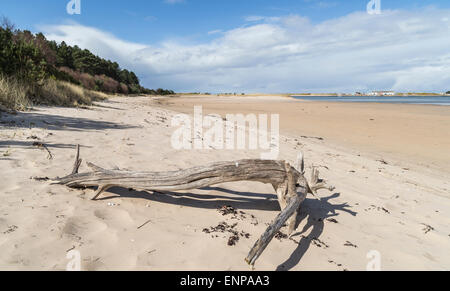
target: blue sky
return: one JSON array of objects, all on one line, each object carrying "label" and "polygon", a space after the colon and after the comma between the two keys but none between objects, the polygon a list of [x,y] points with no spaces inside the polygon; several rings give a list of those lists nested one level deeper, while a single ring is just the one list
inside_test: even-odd
[{"label": "blue sky", "polygon": [[[209,38],[208,32],[220,30],[228,30],[241,26],[247,25],[246,18],[253,16],[264,16],[269,17],[296,14],[309,17],[314,23],[348,14],[357,11],[365,11],[368,0],[171,0],[81,0],[83,14],[70,16],[66,12],[66,5],[70,0],[2,0],[0,4],[0,14],[9,17],[18,27],[37,32],[41,25],[57,24],[70,20],[76,21],[83,25],[95,27],[110,32],[123,39],[142,42],[156,42],[171,38],[182,38],[192,41],[203,41]],[[419,9],[423,7],[432,6],[443,8],[450,8],[450,1],[444,0],[381,0],[382,9]]]},{"label": "blue sky", "polygon": [[[279,92],[311,90],[315,91],[389,89],[403,89],[408,79],[412,82],[424,77],[419,68],[430,70],[430,78],[443,70],[448,56],[445,52],[433,47],[449,37],[449,26],[446,21],[450,5],[449,0],[381,0],[382,15],[366,14],[366,6],[369,0],[139,0],[132,1],[107,0],[81,0],[82,15],[67,15],[66,10],[67,0],[1,0],[0,5],[0,15],[8,16],[20,29],[28,29],[34,32],[43,31],[48,37],[59,41],[63,40],[92,50],[101,56],[117,60],[124,67],[136,70],[146,86],[173,88],[180,91],[274,91]],[[417,41],[417,38],[427,38],[430,45],[411,52],[399,60],[400,39],[407,42]],[[347,45],[349,41],[362,44],[353,57],[362,61],[361,67],[348,66],[349,54],[337,49]],[[368,50],[375,45],[367,35],[373,30],[381,38],[383,53],[376,54],[380,61],[367,62],[371,55],[376,56]],[[444,90],[445,82],[450,84],[446,78],[442,83],[434,83],[430,85],[411,85],[413,89],[427,91]],[[319,45],[325,57],[326,63],[314,54]],[[359,74],[368,74],[367,79],[359,78]],[[390,41],[396,42],[398,46],[385,44]],[[305,74],[305,67],[311,70],[311,74]],[[299,79],[292,79],[294,74],[299,74]],[[285,82],[280,75],[290,80]],[[344,75],[344,80],[337,71]],[[354,82],[356,74],[358,83]]]}]

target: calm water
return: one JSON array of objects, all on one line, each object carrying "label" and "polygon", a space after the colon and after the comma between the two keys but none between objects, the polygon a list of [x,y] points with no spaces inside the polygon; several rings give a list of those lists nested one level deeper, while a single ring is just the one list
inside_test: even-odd
[{"label": "calm water", "polygon": [[450,106],[450,96],[391,96],[382,97],[376,96],[344,96],[340,97],[336,96],[292,96],[297,99],[316,101],[320,101],[343,102],[353,102],[386,103],[413,104],[420,104],[441,105],[445,105]]}]

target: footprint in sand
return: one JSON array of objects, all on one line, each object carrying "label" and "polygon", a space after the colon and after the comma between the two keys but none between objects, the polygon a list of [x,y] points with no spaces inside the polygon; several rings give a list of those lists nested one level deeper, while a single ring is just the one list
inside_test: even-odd
[{"label": "footprint in sand", "polygon": [[84,259],[82,263],[82,270],[87,271],[103,271],[108,270],[107,268],[100,257],[90,257],[85,259]]},{"label": "footprint in sand", "polygon": [[67,235],[71,237],[75,237],[78,241],[92,236],[101,232],[107,229],[107,225],[103,222],[102,222],[95,218],[91,217],[70,217],[67,221],[62,231],[63,235]]},{"label": "footprint in sand", "polygon": [[135,226],[136,222],[131,217],[127,211],[119,209],[107,208],[109,209],[102,209],[96,210],[94,211],[94,215],[105,223],[110,227],[121,228],[127,228]]},{"label": "footprint in sand", "polygon": [[6,230],[9,224],[8,225],[8,220],[7,220],[4,218],[0,218],[0,231]]}]

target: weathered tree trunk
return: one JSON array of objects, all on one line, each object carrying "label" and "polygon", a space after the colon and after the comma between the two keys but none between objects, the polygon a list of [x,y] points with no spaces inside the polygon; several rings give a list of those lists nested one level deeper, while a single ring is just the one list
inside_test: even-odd
[{"label": "weathered tree trunk", "polygon": [[[97,193],[94,200],[104,191],[112,187],[119,187],[130,188],[142,191],[174,191],[198,189],[222,183],[241,181],[255,181],[265,183],[269,183],[277,187],[284,189],[284,185],[287,180],[286,166],[284,161],[254,160],[242,160],[233,162],[222,162],[184,170],[164,172],[134,172],[118,170],[106,170],[90,163],[87,165],[94,171],[89,173],[75,173],[65,177],[55,179],[55,183],[74,188],[94,187],[98,186],[102,191]],[[296,170],[288,166],[298,177],[299,173]],[[281,190],[279,197],[283,196]]]},{"label": "weathered tree trunk", "polygon": [[[312,193],[316,190],[325,187],[324,181],[320,183],[319,188],[315,185],[310,186],[304,176],[304,168],[303,155],[299,156],[298,170],[292,167],[284,161],[260,160],[243,160],[231,162],[221,162],[199,167],[184,170],[164,172],[135,172],[119,170],[106,170],[90,163],[86,164],[94,171],[87,173],[78,173],[81,162],[79,155],[79,147],[77,147],[77,153],[72,173],[66,177],[53,179],[54,183],[74,188],[99,187],[92,200],[97,199],[101,193],[112,187],[130,188],[141,191],[176,191],[197,189],[228,182],[245,181],[254,181],[272,184],[277,194],[282,211],[257,242],[245,260],[252,266],[282,226],[289,220],[289,234],[293,232],[296,224],[296,218],[301,204],[305,199],[308,193]],[[314,183],[318,183],[318,172],[313,171]]]}]

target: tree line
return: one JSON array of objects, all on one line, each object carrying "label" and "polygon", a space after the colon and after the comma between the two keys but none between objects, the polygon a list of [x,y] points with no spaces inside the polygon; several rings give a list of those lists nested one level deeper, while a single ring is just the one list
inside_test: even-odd
[{"label": "tree line", "polygon": [[118,63],[107,60],[95,55],[87,49],[68,45],[64,42],[59,43],[47,40],[45,36],[41,33],[34,34],[27,30],[15,29],[8,19],[3,19],[0,29],[0,73],[9,76],[13,76],[21,80],[28,82],[38,83],[48,78],[70,82],[82,86],[87,89],[110,93],[133,94],[165,95],[174,94],[172,90],[159,89],[155,90],[145,88],[140,85],[139,79],[134,72],[121,68]]}]

